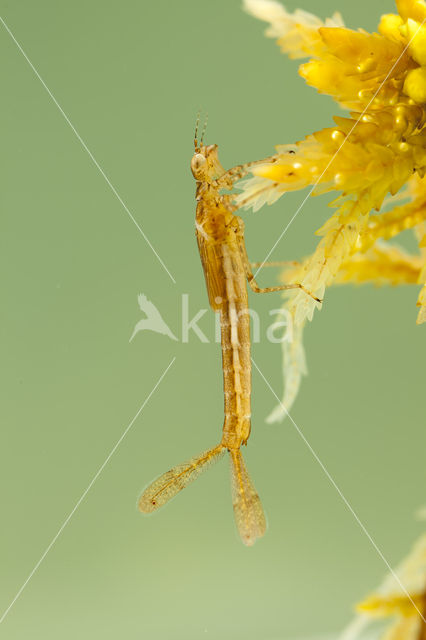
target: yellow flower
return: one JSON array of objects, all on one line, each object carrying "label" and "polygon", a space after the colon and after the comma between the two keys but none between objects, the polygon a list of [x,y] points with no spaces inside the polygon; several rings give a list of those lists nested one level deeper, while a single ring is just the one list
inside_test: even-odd
[{"label": "yellow flower", "polygon": [[357,639],[361,640],[362,635],[356,631],[364,632],[375,619],[389,619],[392,623],[387,629],[384,636],[379,636],[384,640],[418,640],[423,637],[424,625],[422,618],[424,614],[426,601],[426,536],[423,535],[408,556],[394,573],[388,574],[380,586],[367,598],[356,607],[360,617],[353,622],[351,626],[355,633],[348,634],[353,640]]},{"label": "yellow flower", "polygon": [[281,50],[288,54],[290,58],[295,59],[319,54],[324,47],[319,31],[320,27],[327,26],[332,27],[343,26],[343,21],[340,13],[336,13],[324,22],[312,14],[298,9],[291,15],[280,3],[273,0],[245,0],[244,4],[247,11],[253,15],[270,23],[270,27],[266,32],[267,36],[276,38]]},{"label": "yellow flower", "polygon": [[[321,238],[313,255],[304,260],[298,271],[285,272],[283,278],[286,282],[299,281],[319,298],[323,298],[327,287],[334,283],[420,284],[418,323],[426,322],[426,171],[426,2],[422,0],[396,0],[398,13],[383,15],[377,34],[345,28],[339,13],[325,21],[300,10],[290,13],[280,4],[272,0],[245,0],[245,7],[251,13],[269,23],[267,35],[276,38],[280,48],[292,58],[311,58],[298,69],[301,76],[321,93],[330,94],[339,105],[350,110],[349,117],[334,117],[335,126],[307,135],[303,140],[277,146],[273,160],[254,167],[251,178],[240,183],[241,193],[235,198],[238,205],[256,210],[279,199],[284,193],[310,187],[313,195],[327,192],[336,194],[332,206],[337,210],[317,232]],[[318,304],[303,292],[287,294],[286,307],[291,313],[298,328],[298,343],[295,353],[284,347],[285,372],[293,390],[284,396],[289,402],[294,400],[301,377],[301,334],[306,321],[311,319]],[[408,227],[418,233],[419,254],[411,256],[380,242],[393,238]],[[383,204],[389,197],[399,193],[405,186],[408,203],[383,213]],[[284,413],[277,410],[273,415],[278,419]]]},{"label": "yellow flower", "polygon": [[398,12],[404,22],[411,18],[412,19],[421,22],[426,19],[426,8],[425,3],[421,0],[396,0],[396,4]]}]

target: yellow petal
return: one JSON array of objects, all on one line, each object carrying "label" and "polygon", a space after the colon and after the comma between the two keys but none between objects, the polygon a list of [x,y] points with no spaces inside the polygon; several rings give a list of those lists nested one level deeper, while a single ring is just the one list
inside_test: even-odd
[{"label": "yellow petal", "polygon": [[410,42],[409,47],[409,51],[414,60],[421,65],[426,65],[426,26],[420,24],[419,22],[409,19],[407,22],[407,34]]},{"label": "yellow petal", "polygon": [[407,95],[418,104],[426,103],[426,68],[420,66],[419,68],[411,70],[407,75],[404,85],[404,93]]},{"label": "yellow petal", "polygon": [[398,12],[404,21],[408,20],[410,18],[422,22],[426,17],[426,3],[422,0],[396,0],[396,4]]},{"label": "yellow petal", "polygon": [[393,14],[386,14],[381,17],[381,20],[379,26],[379,33],[386,37],[394,40],[400,42],[405,40],[401,34],[400,28],[403,24],[403,20],[399,15]]}]

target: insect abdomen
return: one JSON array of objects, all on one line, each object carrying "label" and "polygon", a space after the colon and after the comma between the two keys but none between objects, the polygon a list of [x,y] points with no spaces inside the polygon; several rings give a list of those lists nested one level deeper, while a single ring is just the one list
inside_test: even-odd
[{"label": "insect abdomen", "polygon": [[250,324],[246,284],[240,254],[227,245],[223,245],[222,249],[225,280],[226,299],[221,310],[221,329],[225,406],[225,417],[222,443],[229,448],[239,447],[247,441],[250,433],[250,425],[251,411],[250,407],[251,379],[250,340]]}]

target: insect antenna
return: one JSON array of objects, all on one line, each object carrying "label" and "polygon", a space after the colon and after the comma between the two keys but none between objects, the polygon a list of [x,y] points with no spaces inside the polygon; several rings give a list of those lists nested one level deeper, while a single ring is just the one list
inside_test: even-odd
[{"label": "insect antenna", "polygon": [[198,144],[198,131],[200,119],[200,111],[198,111],[196,120],[194,136],[194,145],[195,151],[197,154],[200,150],[200,148]]},{"label": "insect antenna", "polygon": [[200,143],[201,147],[203,144],[204,136],[206,132],[208,120],[208,114],[207,112],[201,135]]}]

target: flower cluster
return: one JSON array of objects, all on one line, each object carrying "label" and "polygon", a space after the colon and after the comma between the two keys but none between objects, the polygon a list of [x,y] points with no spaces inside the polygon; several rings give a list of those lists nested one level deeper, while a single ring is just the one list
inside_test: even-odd
[{"label": "flower cluster", "polygon": [[[267,35],[276,38],[281,49],[292,58],[311,58],[298,69],[301,76],[321,93],[329,94],[342,107],[350,111],[347,117],[334,117],[335,125],[309,135],[294,144],[277,146],[273,159],[253,167],[251,178],[240,184],[241,192],[235,199],[239,206],[256,210],[266,203],[273,203],[285,193],[310,187],[312,195],[335,191],[337,196],[331,204],[336,211],[317,232],[320,240],[314,253],[296,268],[283,273],[283,282],[299,282],[321,300],[328,286],[339,283],[420,284],[418,323],[426,322],[426,4],[423,0],[396,0],[398,13],[383,15],[376,34],[345,28],[339,13],[324,22],[303,10],[289,14],[282,5],[272,0],[245,0],[246,10],[269,23]],[[305,365],[301,339],[304,323],[312,318],[317,302],[300,291],[287,296],[286,306],[293,315],[299,341],[285,346],[285,372],[290,385],[285,394],[284,405],[288,409],[296,394]],[[412,256],[389,244],[390,240],[406,229],[413,229],[418,241],[419,253]],[[271,415],[270,420],[282,418],[286,412],[280,407]],[[407,203],[401,204],[401,189]]]},{"label": "flower cluster", "polygon": [[391,621],[385,629],[385,635],[381,636],[381,640],[420,640],[425,637],[426,623],[424,619],[426,614],[426,535],[423,535],[417,542],[408,556],[402,563],[395,572],[388,574],[382,584],[366,599],[357,606],[358,616],[341,637],[350,640],[359,640],[364,637],[365,630],[376,620]]}]

